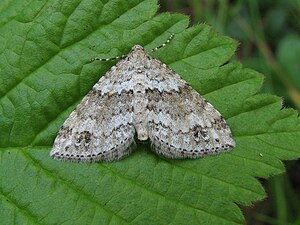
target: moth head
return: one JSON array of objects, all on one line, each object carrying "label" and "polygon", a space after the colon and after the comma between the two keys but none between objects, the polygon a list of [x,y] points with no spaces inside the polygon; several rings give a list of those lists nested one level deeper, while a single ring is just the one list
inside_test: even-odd
[{"label": "moth head", "polygon": [[132,47],[132,51],[143,50],[144,52],[144,48],[140,45],[135,45]]}]

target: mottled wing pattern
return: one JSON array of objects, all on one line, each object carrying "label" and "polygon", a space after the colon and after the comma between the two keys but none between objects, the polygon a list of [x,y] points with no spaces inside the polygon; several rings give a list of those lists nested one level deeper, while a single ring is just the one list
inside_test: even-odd
[{"label": "mottled wing pattern", "polygon": [[156,85],[149,86],[146,90],[146,96],[148,100],[147,110],[149,110],[148,114],[149,122],[149,136],[151,140],[153,150],[159,154],[169,158],[179,159],[182,158],[196,158],[214,154],[231,150],[235,145],[230,129],[224,119],[218,111],[183,80],[173,71],[162,63],[159,75],[155,74],[148,74],[149,82]]},{"label": "mottled wing pattern", "polygon": [[129,154],[135,146],[134,136],[136,132],[138,140],[146,140],[150,138],[154,151],[168,158],[195,158],[231,150],[235,145],[230,129],[221,114],[173,71],[160,61],[149,56],[140,45],[135,45],[127,56],[103,76],[66,120],[55,140],[53,148],[50,154],[53,158],[68,161],[79,161],[88,162],[117,160]]},{"label": "mottled wing pattern", "polygon": [[[85,162],[108,161],[117,160],[131,153],[135,145],[134,137],[135,129],[133,125],[133,111],[132,106],[133,94],[131,84],[131,74],[126,73],[126,64],[124,68],[121,60],[117,65],[113,67],[97,82],[89,93],[85,96],[81,102],[65,121],[56,138],[50,154],[53,158],[61,160],[78,162],[80,161]],[[127,83],[122,83],[125,78]],[[123,69],[119,70],[119,64]]]}]

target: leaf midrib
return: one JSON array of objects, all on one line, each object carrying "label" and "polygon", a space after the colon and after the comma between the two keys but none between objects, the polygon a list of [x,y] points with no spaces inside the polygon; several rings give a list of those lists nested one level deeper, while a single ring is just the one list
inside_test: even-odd
[{"label": "leaf midrib", "polygon": [[[145,186],[137,181],[122,175],[119,173],[109,168],[103,164],[98,163],[97,165],[100,167],[122,179],[126,182],[126,181],[131,183],[135,185],[148,192],[161,197],[175,203],[183,206],[187,208],[191,208],[193,210],[199,211],[218,218],[229,222],[233,222],[233,221],[229,220],[228,218],[213,214],[204,210],[200,208],[197,208],[189,204],[184,203],[177,200],[164,195],[154,190],[149,189]],[[59,176],[56,176],[52,173],[48,169],[44,167],[29,155],[26,151],[22,151],[22,153],[26,158],[30,158],[30,159],[34,164],[37,168],[41,168],[42,169],[53,178],[62,180],[66,185],[66,186],[70,187],[74,190],[81,194],[84,192],[76,187],[74,187],[68,182],[64,179]],[[89,200],[103,208],[106,209],[105,207],[92,199],[87,193],[84,193],[85,196],[88,196],[88,200]],[[116,214],[117,217],[123,218],[121,217]],[[126,219],[122,218],[127,222]],[[233,223],[238,224],[240,223],[235,223],[235,222]],[[109,212],[110,210],[107,209]]]}]

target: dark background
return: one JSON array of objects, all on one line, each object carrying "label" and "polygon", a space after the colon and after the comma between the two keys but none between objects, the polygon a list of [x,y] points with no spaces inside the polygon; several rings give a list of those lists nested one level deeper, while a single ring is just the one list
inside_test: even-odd
[{"label": "dark background", "polygon": [[[268,93],[283,97],[284,101],[284,107],[291,107],[299,111],[300,105],[300,0],[241,0],[237,1],[221,0],[160,0],[160,12],[179,12],[190,16],[191,24],[206,23],[210,25],[218,32],[222,35],[229,36],[239,41],[240,45],[233,60],[238,60],[242,62],[245,67],[252,68],[265,75],[265,82],[262,88],[261,92]],[[262,201],[256,203],[250,207],[241,207],[246,218],[248,224],[272,224],[277,225],[300,224],[300,161],[285,162],[287,173],[261,181],[267,191],[268,197]]]}]

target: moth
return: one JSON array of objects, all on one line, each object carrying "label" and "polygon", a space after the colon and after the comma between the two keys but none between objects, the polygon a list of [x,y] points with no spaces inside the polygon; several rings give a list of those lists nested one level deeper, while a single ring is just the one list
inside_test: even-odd
[{"label": "moth", "polygon": [[[165,157],[174,159],[195,158],[230,151],[235,145],[230,128],[220,113],[205,99],[190,86],[175,72],[165,64],[149,55],[141,45],[134,45],[129,54],[118,57],[105,59],[95,58],[91,60],[107,61],[122,58],[119,62],[102,76],[67,119],[59,131],[50,154],[53,159],[77,162],[113,161],[118,160],[130,154],[136,147],[135,137],[142,141],[150,139],[152,150],[156,153]],[[173,33],[165,43],[151,50],[155,51],[162,47],[172,39]]]}]

